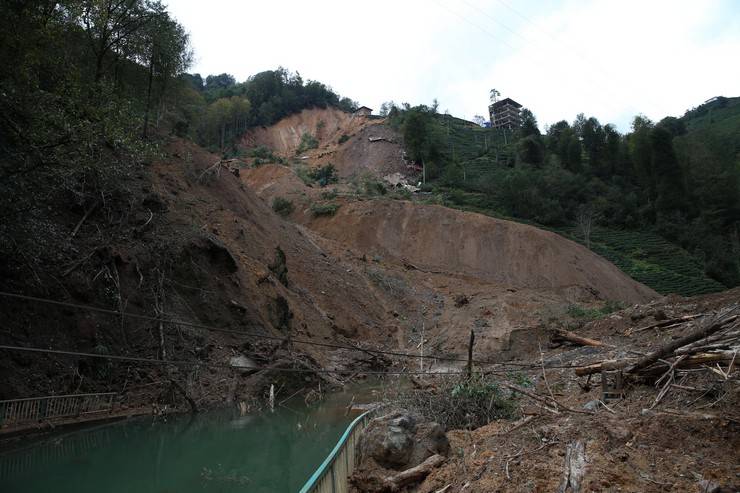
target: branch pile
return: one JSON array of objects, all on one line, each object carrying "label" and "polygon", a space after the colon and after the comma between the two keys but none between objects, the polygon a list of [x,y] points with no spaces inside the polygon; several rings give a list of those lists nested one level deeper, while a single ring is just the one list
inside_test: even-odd
[{"label": "branch pile", "polygon": [[[667,371],[678,369],[701,368],[709,366],[710,369],[717,369],[712,365],[722,362],[730,362],[727,371],[718,370],[728,378],[733,369],[737,354],[740,350],[740,305],[735,305],[710,315],[703,316],[697,323],[697,328],[686,335],[672,340],[639,358],[625,358],[617,360],[607,360],[576,369],[576,375],[581,376],[590,375],[604,370],[623,369],[627,375],[648,378],[662,375]],[[669,321],[661,327],[679,327],[692,321],[697,317],[683,317],[682,319]],[[651,329],[658,326],[650,326],[636,331]]]}]

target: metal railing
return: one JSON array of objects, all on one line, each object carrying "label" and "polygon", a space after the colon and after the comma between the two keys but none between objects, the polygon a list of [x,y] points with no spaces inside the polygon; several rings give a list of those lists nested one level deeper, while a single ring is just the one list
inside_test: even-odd
[{"label": "metal railing", "polygon": [[71,417],[76,417],[87,414],[113,411],[114,398],[118,393],[93,393],[91,394],[78,394],[40,397],[0,401],[0,428],[7,427]]},{"label": "metal railing", "polygon": [[345,493],[349,491],[349,477],[353,472],[357,464],[356,448],[360,433],[366,428],[372,411],[367,411],[355,419],[348,427],[332,451],[304,485],[299,493]]}]

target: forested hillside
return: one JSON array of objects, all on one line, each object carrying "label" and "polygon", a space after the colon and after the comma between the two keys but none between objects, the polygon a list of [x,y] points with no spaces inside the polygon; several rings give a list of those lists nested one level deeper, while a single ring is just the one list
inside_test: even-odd
[{"label": "forested hillside", "polygon": [[[510,130],[486,129],[437,113],[436,106],[387,105],[390,122],[403,133],[409,158],[425,166],[426,190],[436,192],[434,198],[448,205],[534,223],[573,237],[613,260],[634,277],[661,292],[693,294],[740,285],[740,246],[738,238],[740,215],[740,98],[719,97],[687,112],[682,118],[668,117],[656,123],[641,115],[635,116],[630,133],[620,134],[612,124],[603,125],[594,117],[578,116],[574,122],[559,121],[541,133],[533,113],[524,108],[522,128]],[[645,238],[659,238],[666,246],[656,249],[653,239],[642,245]],[[675,266],[678,257],[688,259],[683,267]],[[662,254],[676,248],[680,255]]]},{"label": "forested hillside", "polygon": [[334,106],[350,110],[356,103],[338,95],[321,82],[304,80],[283,68],[260,73],[239,84],[228,73],[204,78],[186,73],[193,57],[187,32],[158,0],[102,0],[36,1],[12,0],[0,3],[0,62],[5,68],[0,74],[0,265],[2,276],[9,280],[21,277],[35,285],[47,285],[42,266],[56,265],[77,255],[66,232],[59,227],[60,218],[87,217],[94,213],[108,217],[108,224],[122,224],[129,220],[126,211],[141,200],[142,191],[132,186],[132,179],[141,175],[144,165],[161,156],[161,145],[172,135],[190,139],[218,153],[230,152],[237,136],[253,126],[269,124],[304,108]]}]

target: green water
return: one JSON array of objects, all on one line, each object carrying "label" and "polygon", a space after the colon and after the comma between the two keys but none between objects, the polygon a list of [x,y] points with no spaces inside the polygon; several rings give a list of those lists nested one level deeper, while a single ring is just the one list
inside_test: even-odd
[{"label": "green water", "polygon": [[168,417],[166,422],[150,418],[136,418],[112,424],[61,434],[5,452],[0,451],[0,493],[130,492],[173,493],[205,492],[214,493],[249,492],[295,492],[299,489],[332,449],[350,421],[357,413],[345,417],[345,409],[351,398],[351,393],[331,395],[319,405],[308,408],[300,402],[256,415],[240,416],[235,410],[202,413],[194,417],[186,416]]}]

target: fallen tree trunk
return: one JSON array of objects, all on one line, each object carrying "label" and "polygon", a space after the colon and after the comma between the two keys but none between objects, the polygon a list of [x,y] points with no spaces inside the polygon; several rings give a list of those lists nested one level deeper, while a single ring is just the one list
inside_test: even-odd
[{"label": "fallen tree trunk", "polygon": [[569,342],[577,345],[599,347],[607,346],[607,344],[597,340],[580,336],[572,332],[566,330],[556,329],[551,333],[551,341],[555,343]]},{"label": "fallen tree trunk", "polygon": [[435,469],[441,465],[446,460],[444,456],[435,453],[423,462],[416,466],[384,479],[384,484],[386,488],[392,491],[396,491],[407,486],[421,482]]},{"label": "fallen tree trunk", "polygon": [[638,361],[632,366],[626,370],[629,373],[635,373],[646,367],[651,365],[660,359],[664,359],[671,356],[677,349],[702,339],[720,330],[728,324],[737,320],[740,316],[739,314],[720,317],[713,317],[712,321],[705,324],[686,336],[675,340],[661,347]]},{"label": "fallen tree trunk", "polygon": [[[720,351],[722,352],[703,353],[691,355],[680,362],[675,368],[682,369],[697,367],[707,363],[726,361],[731,361],[735,353],[734,351]],[[613,370],[626,368],[635,359],[626,359],[622,360],[606,360],[602,362],[592,364],[584,367],[576,368],[575,372],[577,376],[584,376],[599,373],[603,370]],[[665,371],[667,365],[661,365],[655,368],[643,368],[640,373],[656,371],[657,372]]]}]

